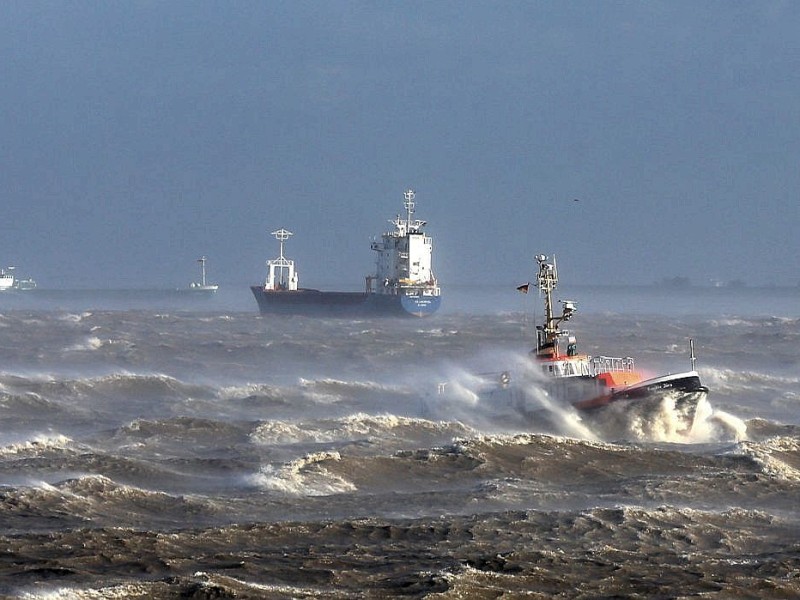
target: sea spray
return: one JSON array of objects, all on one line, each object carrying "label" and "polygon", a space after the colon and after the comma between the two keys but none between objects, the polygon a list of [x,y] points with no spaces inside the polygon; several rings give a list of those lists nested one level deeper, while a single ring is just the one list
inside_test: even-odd
[{"label": "sea spray", "polygon": [[747,425],[743,420],[729,413],[714,408],[708,398],[703,398],[698,403],[692,428],[685,440],[688,443],[703,443],[729,440],[742,441],[747,440]]}]

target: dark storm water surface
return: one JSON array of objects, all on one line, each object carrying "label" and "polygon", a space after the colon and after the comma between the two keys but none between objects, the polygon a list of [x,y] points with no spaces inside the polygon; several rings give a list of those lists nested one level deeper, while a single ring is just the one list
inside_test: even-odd
[{"label": "dark storm water surface", "polygon": [[483,392],[499,370],[525,368],[536,298],[499,289],[473,294],[451,289],[441,312],[432,318],[351,320],[261,317],[245,292],[200,301],[147,296],[126,302],[124,294],[59,293],[0,297],[0,594],[12,598],[329,597],[529,597],[728,598],[791,597],[800,595],[800,302],[799,290],[573,289],[558,296],[578,300],[580,311],[570,324],[585,352],[633,356],[655,374],[689,369],[688,340],[694,338],[700,375],[711,390],[690,433],[674,430],[668,406],[647,423],[633,417],[622,434],[594,430],[568,412],[558,413],[567,435],[544,432]]}]

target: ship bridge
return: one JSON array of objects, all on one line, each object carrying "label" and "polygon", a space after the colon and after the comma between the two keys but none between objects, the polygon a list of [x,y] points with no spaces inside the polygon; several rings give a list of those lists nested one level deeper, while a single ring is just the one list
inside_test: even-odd
[{"label": "ship bridge", "polygon": [[439,294],[438,285],[432,270],[432,238],[422,231],[427,221],[412,218],[415,208],[415,191],[407,190],[404,194],[405,217],[398,215],[395,219],[388,221],[394,225],[394,230],[384,233],[380,242],[373,241],[370,248],[378,253],[376,261],[376,275],[367,277],[367,290],[382,294]]}]

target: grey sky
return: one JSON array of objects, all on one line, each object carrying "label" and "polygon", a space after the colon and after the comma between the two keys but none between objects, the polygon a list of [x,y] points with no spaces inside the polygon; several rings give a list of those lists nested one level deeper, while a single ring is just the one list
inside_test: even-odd
[{"label": "grey sky", "polygon": [[435,267],[443,283],[511,283],[531,277],[534,253],[556,253],[571,283],[646,283],[682,274],[703,285],[713,279],[794,285],[800,282],[797,235],[800,147],[800,5],[790,2],[20,2],[0,4],[0,199],[0,264],[14,264],[45,287],[160,287],[186,284],[197,275],[196,257],[206,254],[211,278],[232,287],[261,281],[265,262],[278,248],[267,232],[283,227],[295,232],[287,251],[297,261],[303,285],[355,287],[374,266],[368,243],[402,207],[402,191],[410,186],[417,191],[418,211],[435,239]]}]

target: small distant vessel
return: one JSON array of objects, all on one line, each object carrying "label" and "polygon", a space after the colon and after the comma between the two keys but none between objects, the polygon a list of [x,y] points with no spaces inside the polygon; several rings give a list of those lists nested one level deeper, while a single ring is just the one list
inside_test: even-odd
[{"label": "small distant vessel", "polygon": [[32,278],[21,279],[17,279],[14,274],[16,267],[10,266],[5,269],[0,269],[0,292],[4,291],[15,290],[24,291],[31,290],[36,288],[36,283]]},{"label": "small distant vessel", "polygon": [[192,282],[189,287],[189,291],[209,294],[213,294],[217,291],[219,286],[216,284],[208,284],[206,278],[206,266],[207,258],[203,256],[196,261],[201,264],[201,279],[200,283]]},{"label": "small distant vessel", "polygon": [[[675,413],[681,421],[682,430],[689,430],[694,420],[697,404],[709,393],[694,368],[695,361],[693,343],[689,341],[692,370],[648,378],[635,368],[634,358],[628,357],[590,356],[578,353],[576,337],[570,332],[560,329],[560,324],[571,319],[577,309],[577,304],[570,300],[562,300],[562,314],[557,316],[553,309],[552,293],[559,282],[555,259],[551,262],[543,254],[536,257],[538,263],[537,286],[544,299],[544,322],[536,327],[536,347],[530,352],[535,364],[545,377],[544,390],[548,398],[570,405],[586,416],[596,416],[610,406],[639,409],[649,405],[654,408],[668,395],[674,402]],[[501,387],[510,388],[511,374],[506,372],[501,375]],[[531,412],[520,394],[517,408],[524,412]],[[517,289],[527,292],[527,284]]]},{"label": "small distant vessel", "polygon": [[441,292],[432,268],[432,238],[422,231],[427,222],[412,218],[415,211],[415,191],[407,190],[404,195],[406,214],[389,221],[394,225],[394,230],[384,233],[380,242],[373,241],[370,248],[378,253],[375,275],[367,275],[364,292],[328,291],[299,287],[299,277],[294,262],[284,257],[284,244],[293,233],[282,228],[271,233],[280,243],[279,258],[267,260],[267,276],[265,284],[251,287],[262,314],[297,314],[319,316],[356,316],[360,315],[391,316],[409,315],[421,317],[433,314],[440,306]]},{"label": "small distant vessel", "polygon": [[16,280],[14,285],[15,289],[22,291],[27,291],[35,289],[37,284],[34,280],[30,278]]}]

